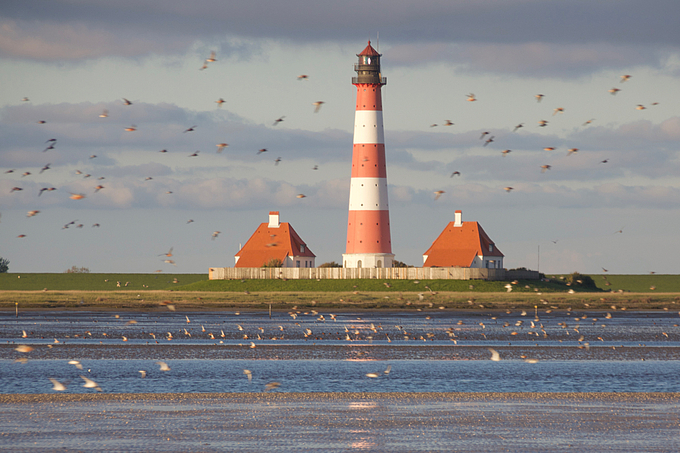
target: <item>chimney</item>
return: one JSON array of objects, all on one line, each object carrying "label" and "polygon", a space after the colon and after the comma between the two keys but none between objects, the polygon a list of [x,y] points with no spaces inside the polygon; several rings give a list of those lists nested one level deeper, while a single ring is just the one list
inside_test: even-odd
[{"label": "chimney", "polygon": [[268,227],[271,228],[279,228],[280,226],[279,213],[278,211],[270,211],[269,214],[269,223]]},{"label": "chimney", "polygon": [[454,227],[462,227],[462,211],[460,210],[456,210],[455,212],[455,216]]}]

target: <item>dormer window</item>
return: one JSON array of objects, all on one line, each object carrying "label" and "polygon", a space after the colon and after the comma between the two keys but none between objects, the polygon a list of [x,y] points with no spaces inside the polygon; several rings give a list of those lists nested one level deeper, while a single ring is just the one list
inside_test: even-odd
[{"label": "dormer window", "polygon": [[305,245],[303,244],[301,244],[300,247],[300,252],[303,253],[304,253],[305,249]]},{"label": "dormer window", "polygon": [[493,250],[493,244],[489,244],[489,252],[492,252]]}]

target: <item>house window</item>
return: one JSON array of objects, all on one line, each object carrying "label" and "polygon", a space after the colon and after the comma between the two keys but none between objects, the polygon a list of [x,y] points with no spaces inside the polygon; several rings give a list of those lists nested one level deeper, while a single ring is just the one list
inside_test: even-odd
[{"label": "house window", "polygon": [[492,252],[493,250],[493,244],[489,244],[489,251]]},{"label": "house window", "polygon": [[382,260],[378,260],[377,263],[377,268],[382,268]]},{"label": "house window", "polygon": [[303,253],[304,253],[305,249],[305,245],[303,244],[301,244],[300,247],[300,252]]},{"label": "house window", "polygon": [[357,268],[361,268],[362,266],[362,260],[358,260],[357,263]]},{"label": "house window", "polygon": [[299,268],[300,268],[300,262],[298,259],[296,262],[296,267]]}]

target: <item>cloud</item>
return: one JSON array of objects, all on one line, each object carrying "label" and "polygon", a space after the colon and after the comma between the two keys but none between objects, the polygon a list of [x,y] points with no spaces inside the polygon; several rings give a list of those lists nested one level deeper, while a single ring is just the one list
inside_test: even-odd
[{"label": "cloud", "polygon": [[[403,0],[397,7],[389,0],[366,1],[354,0],[339,3],[302,0],[279,2],[264,0],[225,3],[217,0],[206,0],[189,3],[181,0],[97,2],[78,2],[53,0],[15,1],[7,0],[3,5],[0,33],[0,56],[58,61],[114,56],[135,57],[151,54],[185,53],[196,42],[222,44],[222,53],[240,53],[240,58],[247,58],[256,42],[264,40],[286,41],[306,45],[312,42],[356,42],[357,36],[372,36],[379,29],[385,42],[424,48],[423,56],[433,55],[430,43],[474,44],[463,53],[476,56],[478,68],[494,69],[505,57],[499,44],[509,44],[504,48],[535,68],[540,62],[558,64],[565,58],[567,63],[589,65],[596,56],[605,57],[605,65],[621,63],[626,51],[607,58],[607,52],[583,50],[602,44],[602,48],[632,44],[649,49],[680,47],[675,21],[679,8],[676,0],[657,0],[645,3],[633,0],[619,0],[546,2],[542,0],[475,1],[459,0]],[[651,58],[634,51],[635,62]],[[540,43],[549,44],[558,43],[567,47],[542,47]],[[357,11],[370,20],[357,20]],[[569,44],[584,47],[570,49]]]}]

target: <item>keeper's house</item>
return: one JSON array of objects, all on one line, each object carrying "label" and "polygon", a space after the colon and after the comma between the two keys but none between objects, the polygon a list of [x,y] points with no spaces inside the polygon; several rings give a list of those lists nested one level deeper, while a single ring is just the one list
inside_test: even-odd
[{"label": "keeper's house", "polygon": [[292,268],[315,268],[315,256],[289,223],[285,222],[281,223],[278,211],[271,211],[269,215],[269,223],[262,223],[235,256],[235,268],[259,268],[276,260],[280,260],[281,264],[277,267]]},{"label": "keeper's house", "polygon": [[479,223],[471,221],[462,222],[462,211],[458,210],[455,213],[454,221],[449,223],[432,245],[423,255],[424,262],[423,267],[451,267],[474,268],[503,269],[503,254],[485,232]]}]

